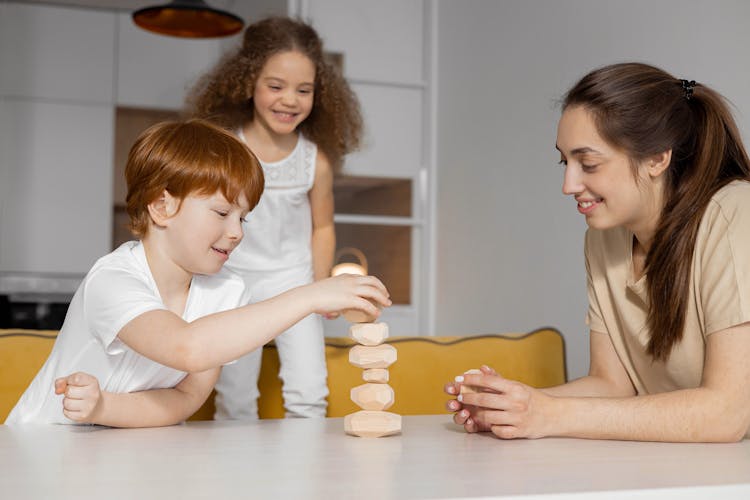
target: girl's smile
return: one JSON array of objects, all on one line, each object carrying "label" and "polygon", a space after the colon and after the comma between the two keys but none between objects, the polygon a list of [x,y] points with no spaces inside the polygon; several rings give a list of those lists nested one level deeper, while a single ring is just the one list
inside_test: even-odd
[{"label": "girl's smile", "polygon": [[300,113],[294,113],[279,111],[273,111],[273,115],[281,122],[286,124],[291,123],[295,123]]}]

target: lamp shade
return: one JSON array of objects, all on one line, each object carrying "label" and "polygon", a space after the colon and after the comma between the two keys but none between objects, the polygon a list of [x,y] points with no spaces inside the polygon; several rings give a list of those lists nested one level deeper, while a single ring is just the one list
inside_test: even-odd
[{"label": "lamp shade", "polygon": [[[356,248],[350,247],[346,247],[337,251],[334,260],[335,264],[331,271],[331,276],[336,276],[340,274],[344,274],[367,275],[368,269],[367,259],[362,251]],[[352,255],[359,261],[358,263],[350,262],[339,262],[344,255]]]},{"label": "lamp shade", "polygon": [[132,16],[134,23],[141,28],[155,33],[177,37],[190,38],[212,38],[232,35],[242,30],[244,23],[241,18],[228,12],[209,7],[203,0],[174,0],[169,3],[157,6],[143,8],[134,12]]}]

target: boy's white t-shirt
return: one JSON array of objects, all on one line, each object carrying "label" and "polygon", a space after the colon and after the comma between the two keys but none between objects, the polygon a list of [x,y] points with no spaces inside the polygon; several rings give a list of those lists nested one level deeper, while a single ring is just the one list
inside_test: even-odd
[{"label": "boy's white t-shirt", "polygon": [[[125,393],[153,389],[174,387],[186,376],[185,372],[162,365],[139,354],[120,341],[117,336],[122,327],[137,316],[152,310],[167,309],[163,303],[147,262],[143,246],[138,240],[125,243],[97,261],[78,288],[69,306],[65,320],[49,357],[6,420],[4,424],[37,423],[75,423],[62,415],[62,395],[54,395],[54,379],[78,372],[85,372],[96,377],[103,392]],[[249,302],[242,278],[222,268],[219,273],[212,275],[197,275],[193,277],[182,318],[189,322],[209,314],[238,307]]]}]

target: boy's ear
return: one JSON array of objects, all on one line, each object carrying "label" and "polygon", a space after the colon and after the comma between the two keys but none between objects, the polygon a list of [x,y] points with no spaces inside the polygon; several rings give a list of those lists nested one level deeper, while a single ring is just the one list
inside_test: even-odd
[{"label": "boy's ear", "polygon": [[647,161],[648,174],[653,178],[658,177],[664,173],[671,163],[672,149],[670,149],[652,156]]},{"label": "boy's ear", "polygon": [[168,225],[169,221],[177,212],[179,208],[179,201],[166,190],[165,189],[158,198],[148,204],[148,210],[151,218],[155,225],[160,227],[164,227]]}]

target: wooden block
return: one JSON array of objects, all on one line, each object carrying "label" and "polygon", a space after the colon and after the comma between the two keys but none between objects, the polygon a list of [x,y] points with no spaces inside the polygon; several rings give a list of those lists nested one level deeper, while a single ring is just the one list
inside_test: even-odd
[{"label": "wooden block", "polygon": [[359,343],[366,346],[374,346],[382,344],[388,337],[389,333],[388,324],[380,322],[382,323],[361,323],[352,325],[349,330],[351,339],[352,338]]},{"label": "wooden block", "polygon": [[[376,316],[374,316],[357,309],[346,309],[341,312],[342,316],[348,321],[352,323],[370,323],[376,321]],[[381,309],[379,304],[371,300],[369,301],[379,309]]]},{"label": "wooden block", "polygon": [[345,432],[348,434],[361,437],[382,437],[397,434],[401,432],[401,416],[393,413],[381,411],[371,411],[363,410],[352,414],[347,415],[344,420]]},{"label": "wooden block", "polygon": [[392,387],[387,384],[379,383],[366,383],[351,389],[350,394],[350,399],[364,410],[385,410],[389,408],[393,405],[395,399],[395,395]]},{"label": "wooden block", "polygon": [[[460,394],[465,394],[482,392],[474,386],[466,385],[462,383],[460,387]],[[482,374],[481,370],[477,369],[471,369],[463,373],[466,374]]]},{"label": "wooden block", "polygon": [[389,370],[382,368],[374,368],[370,369],[365,369],[363,372],[362,377],[365,382],[380,383],[387,383],[389,380]]},{"label": "wooden block", "polygon": [[342,316],[348,321],[352,323],[370,323],[376,320],[376,316],[371,315],[363,311],[355,309],[348,309],[343,311],[342,312]]},{"label": "wooden block", "polygon": [[365,346],[357,345],[350,349],[349,356],[349,362],[353,365],[363,369],[380,368],[386,368],[395,362],[397,358],[397,352],[395,348],[388,344],[382,344],[377,346]]}]

